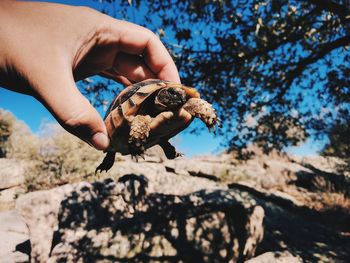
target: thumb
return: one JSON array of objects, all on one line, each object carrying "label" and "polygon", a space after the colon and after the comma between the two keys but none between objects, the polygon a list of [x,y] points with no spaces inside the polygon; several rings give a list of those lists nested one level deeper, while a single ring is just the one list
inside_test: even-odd
[{"label": "thumb", "polygon": [[69,132],[83,140],[99,150],[106,150],[109,144],[109,140],[105,124],[96,110],[89,102],[79,91],[76,86],[73,78],[70,74],[65,78],[61,75],[51,76],[46,75],[44,79],[37,83],[36,92],[38,94],[38,98],[55,117],[60,124]]}]

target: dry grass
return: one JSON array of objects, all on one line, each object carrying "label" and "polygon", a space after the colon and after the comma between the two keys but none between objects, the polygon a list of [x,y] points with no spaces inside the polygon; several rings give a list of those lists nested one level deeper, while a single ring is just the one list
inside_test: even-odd
[{"label": "dry grass", "polygon": [[57,125],[48,123],[42,125],[39,135],[33,135],[24,123],[17,121],[13,121],[11,135],[7,138],[6,147],[6,157],[13,159],[24,160],[27,164],[25,174],[25,186],[28,191],[32,191],[52,188],[59,185],[91,179],[95,176],[95,169],[102,158],[103,154],[94,149],[82,141],[67,132]]},{"label": "dry grass", "polygon": [[26,178],[26,186],[29,192],[30,191],[52,188],[59,185],[87,180],[95,175],[95,170],[99,162],[102,158],[102,154],[91,147],[82,141],[61,129],[55,128],[47,135],[40,138],[38,148],[38,153],[34,160],[33,158],[32,165],[27,169]]}]

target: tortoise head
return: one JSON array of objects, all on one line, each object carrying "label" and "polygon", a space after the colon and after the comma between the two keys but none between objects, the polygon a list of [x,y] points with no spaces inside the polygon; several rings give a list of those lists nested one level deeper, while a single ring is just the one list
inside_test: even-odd
[{"label": "tortoise head", "polygon": [[187,96],[186,92],[183,88],[177,87],[169,87],[167,88],[161,89],[158,93],[155,98],[155,104],[158,109],[163,111],[166,110],[172,110],[177,109],[181,107],[185,104],[187,100]]}]

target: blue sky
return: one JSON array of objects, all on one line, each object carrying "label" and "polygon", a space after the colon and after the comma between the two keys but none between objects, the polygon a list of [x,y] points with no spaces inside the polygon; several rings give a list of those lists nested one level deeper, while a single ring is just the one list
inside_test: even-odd
[{"label": "blue sky", "polygon": [[[17,93],[4,89],[0,88],[0,108],[10,111],[20,120],[24,121],[34,133],[37,133],[42,123],[48,121],[57,123],[48,110],[34,98],[29,96]],[[222,139],[209,133],[204,128],[200,135],[193,135],[186,131],[173,138],[173,144],[177,146],[178,150],[188,156],[210,154],[214,154],[224,149],[219,145]],[[102,8],[104,5],[97,1],[82,1],[62,0],[58,1],[52,0],[46,0],[46,2],[53,2],[74,5],[83,5],[98,9]],[[98,109],[101,116],[105,116],[102,109]],[[197,120],[193,125],[201,125]]]},{"label": "blue sky", "polygon": [[[34,133],[38,133],[41,124],[48,121],[57,123],[48,110],[34,98],[32,97],[0,88],[0,108],[10,111],[20,120],[24,121]],[[223,149],[220,145],[221,138],[207,132],[207,129],[203,129],[203,132],[199,135],[193,135],[186,131],[183,132],[173,139],[173,144],[177,146],[178,150],[187,156],[211,154],[217,153]],[[199,121],[195,121],[192,125],[197,125],[204,126]],[[99,108],[100,115],[103,116],[104,112]]]},{"label": "blue sky", "polygon": [[[0,88],[0,108],[10,111],[20,120],[24,121],[34,133],[38,132],[42,123],[48,121],[57,123],[47,109],[34,98],[32,97]],[[198,121],[196,121],[192,124],[202,126],[203,130],[199,135],[190,134],[189,132],[185,131],[173,138],[173,144],[177,146],[178,150],[188,156],[212,154],[216,154],[223,150],[223,147],[219,145],[223,138],[208,132],[203,125]],[[300,147],[289,147],[288,152],[298,155],[311,155],[318,151],[322,145],[312,140],[308,140],[305,144]],[[99,111],[102,117],[104,115],[101,109]]]},{"label": "blue sky", "polygon": [[[47,121],[56,122],[56,121],[48,111],[35,99],[29,96],[17,93],[4,89],[0,88],[0,107],[11,112],[20,120],[24,121],[34,133],[38,132],[42,123]],[[199,121],[195,121],[192,125],[198,125],[204,128],[202,132],[198,135],[191,134],[186,131],[183,132],[173,139],[173,144],[177,146],[178,150],[188,156],[211,154],[218,153],[224,149],[219,143],[224,139],[219,136],[216,136],[208,132],[203,125]],[[320,149],[321,145],[309,139],[302,147],[291,147],[287,151],[298,155],[312,155]],[[49,0],[48,2],[54,2],[75,5],[82,5],[89,6],[96,9],[101,9],[104,5],[96,1],[81,1],[63,0],[57,1]],[[98,109],[102,117],[104,114],[103,109]]]}]

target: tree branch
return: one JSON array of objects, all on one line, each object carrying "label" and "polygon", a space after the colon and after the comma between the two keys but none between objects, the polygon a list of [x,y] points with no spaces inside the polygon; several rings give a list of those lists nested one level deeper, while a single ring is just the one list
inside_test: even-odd
[{"label": "tree branch", "polygon": [[324,10],[329,11],[341,17],[346,17],[350,15],[350,10],[346,5],[342,5],[334,2],[330,0],[307,0],[311,3]]},{"label": "tree branch", "polygon": [[309,56],[302,60],[297,63],[294,69],[290,71],[284,81],[284,85],[282,84],[279,91],[276,96],[267,101],[260,103],[259,107],[267,105],[275,102],[281,99],[286,93],[290,87],[294,79],[302,73],[306,68],[308,66],[316,62],[332,51],[340,47],[348,45],[350,42],[350,34],[336,40],[332,42],[327,43],[319,47],[317,51],[313,53]]},{"label": "tree branch", "polygon": [[339,38],[336,40],[332,42],[327,43],[320,46],[317,51],[312,53],[311,55],[300,61],[297,64],[294,70],[291,71],[286,79],[287,80],[287,84],[291,84],[295,77],[302,73],[307,66],[314,63],[332,51],[340,47],[348,45],[350,42],[350,35],[346,35],[346,36]]},{"label": "tree branch", "polygon": [[282,35],[278,36],[279,41],[275,40],[264,48],[255,50],[245,55],[242,59],[246,59],[249,60],[255,57],[263,55],[269,52],[270,51],[277,49],[278,47],[283,45],[287,43],[294,43],[300,39],[304,37],[305,33],[303,32],[299,32],[293,31],[296,27],[301,26],[303,26],[304,22],[311,18],[311,17],[315,15],[320,11],[316,8],[315,8],[308,13],[303,16],[302,16],[290,26],[291,30],[286,32]]}]

